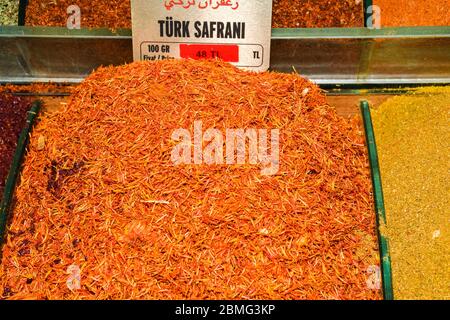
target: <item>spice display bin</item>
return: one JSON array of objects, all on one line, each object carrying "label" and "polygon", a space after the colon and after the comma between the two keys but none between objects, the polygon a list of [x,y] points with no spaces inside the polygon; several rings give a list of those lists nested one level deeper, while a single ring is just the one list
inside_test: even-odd
[{"label": "spice display bin", "polygon": [[[27,152],[27,148],[29,141],[29,137],[36,119],[41,109],[41,101],[35,101],[32,106],[29,112],[25,128],[21,132],[5,187],[5,191],[0,202],[0,249],[6,239],[7,233],[7,223],[12,214],[13,208],[15,189],[18,184],[23,161]],[[384,204],[382,192],[381,180],[373,128],[371,120],[369,105],[367,101],[362,101],[360,109],[364,126],[366,141],[369,157],[369,161],[375,200],[375,210],[377,217],[377,224],[385,220],[384,211]],[[383,294],[385,299],[393,299],[390,262],[389,254],[386,239],[378,232],[380,251],[382,278],[383,276]]]},{"label": "spice display bin", "polygon": [[[271,70],[285,72],[296,71],[321,85],[376,85],[441,84],[450,82],[450,27],[420,27],[416,28],[390,28],[374,30],[364,28],[300,29],[272,29]],[[122,29],[115,32],[106,29],[93,29],[69,30],[65,28],[29,27],[0,27],[0,83],[60,82],[79,83],[96,68],[102,65],[119,65],[132,62],[132,44],[131,31]]]},{"label": "spice display bin", "polygon": [[366,101],[362,101],[360,105],[361,113],[363,121],[369,160],[372,182],[378,236],[379,245],[380,263],[384,298],[387,300],[393,300],[393,295],[391,261],[389,254],[388,244],[387,240],[380,232],[379,228],[381,224],[386,222],[385,210],[383,194],[381,177],[379,165],[377,149],[374,130],[372,122],[369,103]]}]

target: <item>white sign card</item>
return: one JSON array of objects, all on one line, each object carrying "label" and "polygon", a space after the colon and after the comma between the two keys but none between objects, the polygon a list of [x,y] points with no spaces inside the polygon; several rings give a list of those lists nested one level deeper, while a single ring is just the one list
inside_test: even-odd
[{"label": "white sign card", "polygon": [[194,59],[211,59],[218,58],[231,63],[238,67],[255,71],[264,71],[269,68],[270,60],[270,50],[272,7],[272,0],[132,0],[132,20],[134,60],[154,60],[187,58]]}]

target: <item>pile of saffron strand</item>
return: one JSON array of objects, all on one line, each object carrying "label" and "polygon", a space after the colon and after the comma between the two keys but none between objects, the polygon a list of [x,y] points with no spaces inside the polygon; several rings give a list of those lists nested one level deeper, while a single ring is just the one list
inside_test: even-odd
[{"label": "pile of saffron strand", "polygon": [[[357,122],[339,117],[316,85],[296,74],[255,73],[239,70],[223,61],[178,61],[138,62],[124,66],[100,68],[75,89],[68,105],[60,112],[43,116],[33,132],[16,195],[16,204],[0,268],[0,297],[6,299],[381,299],[380,291],[368,285],[370,267],[378,264],[378,259],[370,176],[363,135]],[[262,176],[260,165],[174,165],[170,155],[176,143],[170,138],[174,130],[182,128],[192,131],[194,121],[203,121],[203,127],[222,130],[233,128],[280,129],[280,169],[276,175]],[[80,276],[79,288],[73,286],[73,272],[78,267]]]}]

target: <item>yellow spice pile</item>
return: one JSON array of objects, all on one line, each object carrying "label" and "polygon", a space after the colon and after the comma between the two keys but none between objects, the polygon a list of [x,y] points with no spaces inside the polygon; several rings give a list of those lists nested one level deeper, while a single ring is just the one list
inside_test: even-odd
[{"label": "yellow spice pile", "polygon": [[394,295],[395,299],[450,299],[450,199],[449,195],[450,133],[449,121],[450,109],[450,87],[445,88],[423,88],[411,95],[401,96],[390,99],[373,112],[373,117],[377,146],[379,155],[387,219],[387,229],[382,231],[388,236],[392,261]]}]

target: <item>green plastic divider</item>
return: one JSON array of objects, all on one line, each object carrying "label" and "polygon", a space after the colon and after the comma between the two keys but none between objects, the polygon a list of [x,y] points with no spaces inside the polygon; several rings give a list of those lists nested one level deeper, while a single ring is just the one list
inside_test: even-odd
[{"label": "green plastic divider", "polygon": [[20,0],[19,3],[18,20],[18,24],[19,26],[23,26],[25,25],[26,9],[26,8],[28,4],[28,0]]},{"label": "green plastic divider", "polygon": [[380,233],[380,226],[386,224],[386,218],[382,185],[380,170],[375,137],[371,116],[369,104],[367,101],[362,101],[360,106],[364,124],[366,140],[368,151],[371,170],[376,215],[377,229],[380,254],[380,262],[382,278],[384,300],[393,300],[394,298],[393,294],[391,262],[389,251],[388,240]]},{"label": "green plastic divider", "polygon": [[6,182],[5,189],[0,205],[0,250],[6,237],[7,224],[13,201],[13,198],[18,176],[21,170],[22,163],[29,141],[29,135],[32,129],[35,120],[41,108],[41,101],[34,101],[28,113],[26,124],[21,132],[15,152],[12,163]]}]

